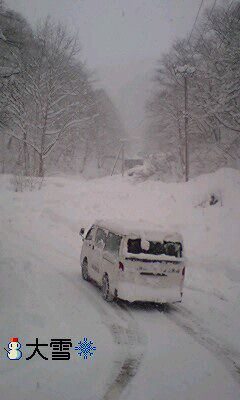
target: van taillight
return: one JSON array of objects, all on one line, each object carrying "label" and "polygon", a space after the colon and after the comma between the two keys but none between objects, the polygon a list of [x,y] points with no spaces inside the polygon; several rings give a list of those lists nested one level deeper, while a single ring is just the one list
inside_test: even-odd
[{"label": "van taillight", "polygon": [[119,262],[119,270],[125,271],[124,270],[124,266],[122,262]]},{"label": "van taillight", "polygon": [[182,275],[184,278],[185,274],[185,266],[182,271]]}]

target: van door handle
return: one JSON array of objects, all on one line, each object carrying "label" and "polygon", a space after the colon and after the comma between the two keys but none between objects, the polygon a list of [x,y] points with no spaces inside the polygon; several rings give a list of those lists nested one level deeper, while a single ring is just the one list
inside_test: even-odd
[{"label": "van door handle", "polygon": [[94,245],[92,245],[92,249],[94,250]]}]

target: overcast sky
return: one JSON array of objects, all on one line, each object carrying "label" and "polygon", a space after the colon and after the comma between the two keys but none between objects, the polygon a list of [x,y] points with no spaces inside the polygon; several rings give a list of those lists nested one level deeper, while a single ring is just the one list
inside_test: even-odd
[{"label": "overcast sky", "polygon": [[[159,58],[162,51],[166,50],[175,38],[190,31],[201,0],[84,0],[6,0],[7,4],[12,8],[21,12],[33,22],[44,16],[50,14],[57,20],[65,21],[71,28],[79,31],[82,47],[83,55],[90,67],[113,64],[125,64],[132,60],[153,59]],[[205,5],[212,4],[214,0],[204,0]]]}]

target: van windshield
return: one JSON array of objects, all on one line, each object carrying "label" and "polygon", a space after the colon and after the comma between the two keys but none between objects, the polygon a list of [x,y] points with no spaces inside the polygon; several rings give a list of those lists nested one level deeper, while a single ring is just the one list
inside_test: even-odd
[{"label": "van windshield", "polygon": [[167,242],[165,241],[161,242],[149,241],[147,247],[141,245],[142,243],[141,239],[128,239],[127,245],[127,249],[128,253],[135,254],[139,254],[144,253],[142,254],[161,255],[165,255],[178,257],[182,257],[182,246],[180,242]]}]

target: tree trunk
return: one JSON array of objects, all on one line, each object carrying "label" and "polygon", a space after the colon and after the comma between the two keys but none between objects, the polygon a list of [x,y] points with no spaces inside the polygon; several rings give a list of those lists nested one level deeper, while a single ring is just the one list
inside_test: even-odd
[{"label": "tree trunk", "polygon": [[42,154],[39,154],[39,165],[38,176],[40,177],[44,177],[44,162]]},{"label": "tree trunk", "polygon": [[185,141],[185,181],[188,182],[189,178],[189,154],[188,135],[188,88],[187,84],[188,84],[187,78],[188,77],[184,76],[184,121]]},{"label": "tree trunk", "polygon": [[43,177],[44,175],[44,165],[43,154],[45,146],[46,134],[45,136],[46,130],[46,121],[47,117],[45,116],[44,128],[41,133],[41,150],[39,154],[39,174],[38,172],[39,177]]},{"label": "tree trunk", "polygon": [[23,149],[24,165],[24,175],[27,176],[28,174],[28,150],[26,141],[27,139],[26,133],[24,133],[24,138]]},{"label": "tree trunk", "polygon": [[33,154],[33,175],[36,176],[37,170],[37,158],[38,154],[34,149]]},{"label": "tree trunk", "polygon": [[83,159],[82,164],[79,170],[80,173],[83,173],[86,165],[89,153],[89,140],[87,135],[86,141],[85,150]]}]

